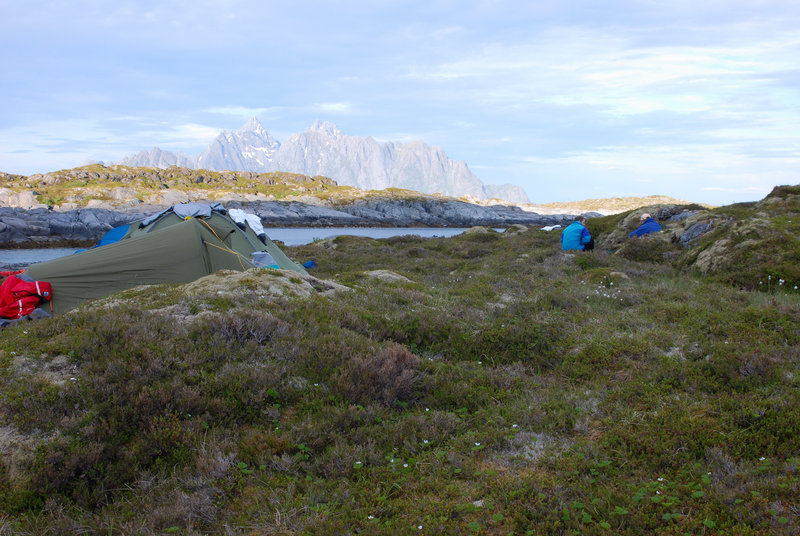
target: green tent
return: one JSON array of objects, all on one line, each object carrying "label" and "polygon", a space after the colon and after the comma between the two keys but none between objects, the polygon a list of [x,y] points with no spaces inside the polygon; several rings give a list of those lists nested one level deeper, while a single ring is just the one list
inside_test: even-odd
[{"label": "green tent", "polygon": [[[218,203],[212,206],[189,204],[176,206],[141,222],[131,224],[126,234],[116,242],[28,267],[24,274],[34,280],[49,282],[52,286],[53,310],[57,314],[73,309],[88,300],[106,296],[125,289],[141,285],[169,283],[187,283],[222,269],[243,270],[259,267],[268,267],[304,272],[303,267],[293,262],[265,235],[260,238],[249,225],[239,226]],[[207,207],[211,210],[195,211],[196,207]],[[187,206],[192,215],[187,215]]]}]

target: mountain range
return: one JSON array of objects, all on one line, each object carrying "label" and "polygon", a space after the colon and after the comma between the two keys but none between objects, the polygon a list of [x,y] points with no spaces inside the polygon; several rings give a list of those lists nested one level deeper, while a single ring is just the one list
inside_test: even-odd
[{"label": "mountain range", "polygon": [[174,165],[197,169],[263,172],[282,171],[313,176],[321,175],[331,178],[341,185],[353,186],[365,190],[377,190],[394,187],[428,193],[438,193],[455,197],[471,197],[482,200],[496,198],[515,203],[529,203],[525,190],[518,186],[484,184],[467,166],[465,162],[451,160],[441,148],[430,146],[420,141],[379,143],[372,138],[345,135],[335,124],[318,120],[304,132],[291,135],[283,145],[274,139],[254,116],[236,132],[225,131],[212,141],[200,155],[192,157],[180,152],[174,153],[155,148],[122,159],[118,164],[164,168]]}]

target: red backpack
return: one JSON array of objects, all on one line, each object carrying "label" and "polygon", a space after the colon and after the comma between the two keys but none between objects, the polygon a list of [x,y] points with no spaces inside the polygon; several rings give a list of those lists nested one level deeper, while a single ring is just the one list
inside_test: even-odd
[{"label": "red backpack", "polygon": [[14,272],[0,272],[0,277],[5,277],[0,286],[0,318],[16,319],[29,314],[43,302],[49,302],[52,310],[52,289],[51,284],[43,281],[28,281],[15,276],[22,271]]}]

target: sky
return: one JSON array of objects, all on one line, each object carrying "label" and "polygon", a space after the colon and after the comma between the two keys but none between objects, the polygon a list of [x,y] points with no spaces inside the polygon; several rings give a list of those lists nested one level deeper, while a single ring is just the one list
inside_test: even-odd
[{"label": "sky", "polygon": [[417,140],[439,147],[453,160],[463,160],[484,183],[521,185],[533,203],[576,201],[593,198],[666,195],[689,201],[717,205],[762,199],[775,185],[800,183],[800,2],[763,0],[447,0],[289,1],[265,0],[65,1],[0,0],[0,171],[26,175],[76,167],[92,161],[113,162],[152,146],[197,156],[222,130],[235,130],[255,116],[279,142],[321,120],[336,124],[344,134],[398,142]]}]

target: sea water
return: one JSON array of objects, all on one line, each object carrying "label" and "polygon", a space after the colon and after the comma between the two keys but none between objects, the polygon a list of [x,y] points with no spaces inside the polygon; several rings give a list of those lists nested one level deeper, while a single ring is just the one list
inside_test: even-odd
[{"label": "sea water", "polygon": [[[463,233],[467,228],[366,228],[344,227],[316,228],[303,227],[299,228],[265,228],[267,235],[274,241],[278,241],[288,246],[298,246],[343,235],[363,236],[373,238],[386,238],[405,235],[412,235],[424,237],[448,237]],[[38,249],[0,249],[0,267],[7,265],[27,265],[54,259],[75,253],[83,248],[42,248]]]}]

